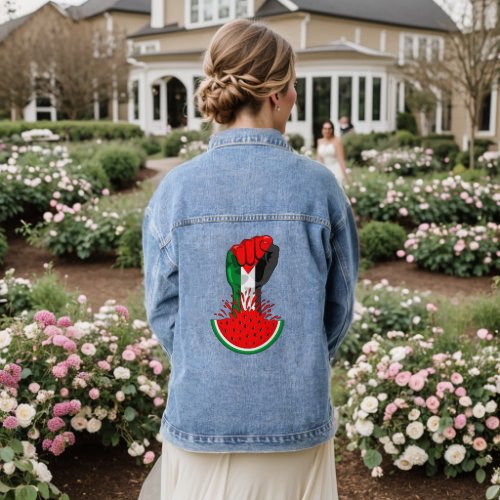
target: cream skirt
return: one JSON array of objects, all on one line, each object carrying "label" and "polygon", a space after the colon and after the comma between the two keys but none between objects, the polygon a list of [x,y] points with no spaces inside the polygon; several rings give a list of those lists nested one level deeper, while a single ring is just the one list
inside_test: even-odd
[{"label": "cream skirt", "polygon": [[338,500],[335,467],[334,445],[333,439],[313,448],[293,452],[271,453],[198,453],[185,451],[167,442],[163,444],[162,456],[157,462],[148,476],[142,488],[139,500]]}]

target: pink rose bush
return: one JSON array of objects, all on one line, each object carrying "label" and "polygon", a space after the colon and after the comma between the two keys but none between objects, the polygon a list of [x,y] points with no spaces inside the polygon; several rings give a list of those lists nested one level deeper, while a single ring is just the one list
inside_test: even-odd
[{"label": "pink rose bush", "polygon": [[[143,464],[150,464],[154,459],[154,452],[147,450],[158,431],[165,400],[168,369],[160,347],[143,321],[130,319],[127,308],[109,300],[95,315],[88,313],[84,304],[74,316],[57,316],[50,311],[40,310],[33,315],[32,320],[16,318],[9,321],[8,327],[0,332],[2,353],[0,365],[0,443],[3,448],[0,452],[0,462],[5,472],[6,467],[20,451],[19,442],[26,442],[42,456],[60,456],[84,434],[95,435],[104,445],[116,445],[122,441],[128,444],[130,454]],[[36,476],[36,465],[19,465],[15,460],[12,473],[1,481],[9,488],[15,488],[25,470]],[[49,477],[48,468],[45,477]]]},{"label": "pink rose bush", "polygon": [[415,262],[421,268],[462,277],[487,275],[500,269],[500,226],[492,222],[488,222],[484,225],[472,226],[461,224],[449,225],[421,224],[415,232],[408,235],[408,238],[404,245],[404,251],[397,255],[401,257],[411,257],[411,262]]},{"label": "pink rose bush", "polygon": [[394,332],[403,331],[407,332],[420,331],[427,326],[434,325],[434,314],[437,310],[436,306],[428,301],[426,294],[413,292],[405,288],[391,286],[385,279],[373,284],[370,280],[363,280],[358,287],[359,302],[355,306],[354,319],[349,332],[340,349],[339,357],[353,362],[361,351],[367,353],[372,348],[368,342],[375,333],[380,334],[390,331]]},{"label": "pink rose bush", "polygon": [[486,180],[481,183],[464,181],[460,176],[451,176],[444,179],[434,179],[430,180],[399,178],[388,181],[384,176],[367,174],[351,182],[346,188],[347,193],[355,212],[360,219],[399,222],[406,226],[433,222],[437,224],[448,224],[459,221],[465,224],[476,225],[480,221],[498,221],[500,217],[500,185]]},{"label": "pink rose bush", "polygon": [[433,154],[433,150],[418,147],[412,148],[388,149],[383,151],[371,150],[362,151],[361,156],[364,163],[374,167],[379,172],[391,174],[393,173],[402,176],[415,176],[430,172],[443,170],[445,166]]},{"label": "pink rose bush", "polygon": [[[72,205],[87,201],[96,190],[93,184],[94,179],[90,178],[83,167],[72,159],[67,148],[59,145],[49,147],[37,145],[12,146],[10,155],[5,164],[0,164],[0,190],[3,195],[0,204],[0,221],[11,218],[29,209],[41,215],[48,210],[50,201]],[[50,215],[42,215],[45,220]]]},{"label": "pink rose bush", "polygon": [[[344,409],[347,415],[346,432],[350,442],[349,448],[361,450],[365,463],[371,470],[380,466],[385,454],[397,468],[407,471],[422,465],[430,476],[442,468],[446,476],[453,477],[462,473],[475,471],[479,483],[484,481],[486,467],[500,450],[499,394],[500,390],[500,350],[498,340],[491,336],[481,340],[481,347],[464,337],[460,345],[463,350],[447,351],[439,348],[440,338],[426,330],[421,333],[376,334],[368,343],[371,348],[365,349],[348,371],[349,399]],[[377,470],[377,477],[383,472]]]}]

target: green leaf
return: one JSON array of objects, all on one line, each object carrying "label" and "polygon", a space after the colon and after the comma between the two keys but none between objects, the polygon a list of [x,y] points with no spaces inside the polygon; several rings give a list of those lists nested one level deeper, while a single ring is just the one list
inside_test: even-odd
[{"label": "green leaf", "polygon": [[26,485],[28,486],[23,486],[16,488],[15,493],[15,499],[18,500],[36,500],[37,498],[37,491],[35,487],[30,485]]},{"label": "green leaf", "polygon": [[33,466],[32,463],[27,460],[15,460],[15,464],[18,469],[24,472],[30,472],[33,470]]},{"label": "green leaf", "polygon": [[478,483],[482,484],[484,481],[486,477],[486,473],[484,469],[483,470],[482,468],[477,470],[475,476]]},{"label": "green leaf", "polygon": [[21,379],[25,379],[29,377],[32,373],[31,369],[27,368],[24,368],[21,373]]},{"label": "green leaf", "polygon": [[63,494],[59,499],[60,500],[70,500],[70,498],[67,494]]},{"label": "green leaf", "polygon": [[493,500],[497,498],[497,497],[500,493],[500,485],[495,485],[489,487],[486,492],[486,499],[489,500]]},{"label": "green leaf", "polygon": [[23,452],[23,447],[21,441],[14,439],[9,442],[9,446],[12,448],[15,453],[22,454]]},{"label": "green leaf", "polygon": [[0,481],[0,493],[7,493],[11,488]]},{"label": "green leaf", "polygon": [[47,483],[41,482],[42,483],[38,483],[37,488],[38,486],[38,490],[43,498],[45,499],[49,499],[50,498],[50,494],[49,487]]},{"label": "green leaf", "polygon": [[382,463],[382,455],[376,450],[371,449],[367,451],[363,459],[364,464],[370,469],[371,469],[378,466]]},{"label": "green leaf", "polygon": [[462,463],[462,467],[463,471],[468,472],[469,472],[473,471],[476,465],[475,461],[472,459],[465,461]]},{"label": "green leaf", "polygon": [[12,448],[7,446],[7,447],[2,448],[0,451],[0,458],[1,458],[3,462],[9,462],[13,460],[14,456],[14,452]]},{"label": "green leaf", "polygon": [[122,387],[122,391],[127,395],[135,395],[137,392],[136,386],[134,384],[130,384]]},{"label": "green leaf", "polygon": [[488,459],[485,457],[480,457],[476,459],[476,463],[481,467],[485,467],[488,463]]},{"label": "green leaf", "polygon": [[118,434],[113,434],[111,438],[111,442],[112,446],[117,446],[119,444],[120,440],[120,435]]},{"label": "green leaf", "polygon": [[136,413],[135,409],[129,406],[130,407],[125,408],[124,415],[124,417],[127,421],[132,422],[136,417]]}]

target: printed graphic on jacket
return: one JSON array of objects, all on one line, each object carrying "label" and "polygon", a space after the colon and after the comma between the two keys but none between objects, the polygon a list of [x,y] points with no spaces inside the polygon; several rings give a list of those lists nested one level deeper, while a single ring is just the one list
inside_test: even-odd
[{"label": "printed graphic on jacket", "polygon": [[217,315],[222,319],[211,319],[212,329],[217,337],[224,346],[238,353],[245,354],[252,354],[260,352],[268,348],[277,340],[283,329],[284,321],[277,316],[272,316],[272,307],[275,305],[262,298],[262,288],[269,280],[278,263],[279,255],[279,247],[274,244],[272,237],[265,235],[246,239],[232,246],[226,256],[226,274],[228,282],[232,290],[232,302],[224,301],[224,306]]}]

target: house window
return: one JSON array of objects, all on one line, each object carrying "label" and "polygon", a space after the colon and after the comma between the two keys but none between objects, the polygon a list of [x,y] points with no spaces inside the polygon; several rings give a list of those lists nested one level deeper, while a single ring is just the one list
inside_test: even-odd
[{"label": "house window", "polygon": [[331,119],[331,77],[313,77],[313,131],[315,140],[321,136],[321,130],[323,122]]},{"label": "house window", "polygon": [[400,39],[400,64],[404,64],[404,62],[413,59],[425,59],[428,61],[442,59],[442,48],[444,41],[441,37],[417,35],[411,34],[403,34]]},{"label": "house window", "polygon": [[483,97],[479,111],[478,128],[479,131],[489,132],[491,128],[491,111],[492,93],[490,92]]},{"label": "house window", "polygon": [[193,25],[208,24],[213,24],[223,22],[236,17],[251,17],[251,0],[190,0],[188,4],[189,24]]},{"label": "house window", "polygon": [[358,121],[365,121],[365,117],[366,95],[366,77],[360,77],[359,80],[358,103]]},{"label": "house window", "polygon": [[138,121],[139,117],[139,83],[136,79],[132,84],[133,107],[133,119]]},{"label": "house window", "polygon": [[153,85],[152,85],[153,107],[153,119],[156,120],[160,120],[161,118],[161,88],[159,84],[155,84]]},{"label": "house window", "polygon": [[352,77],[339,77],[338,94],[338,114],[339,118],[346,116],[351,120],[352,102]]},{"label": "house window", "polygon": [[372,121],[380,121],[381,117],[381,93],[382,79],[379,77],[374,77],[372,85],[373,96],[372,101]]},{"label": "house window", "polygon": [[306,118],[306,78],[297,78],[296,83],[297,101],[296,99],[297,117],[297,121],[304,121]]}]

